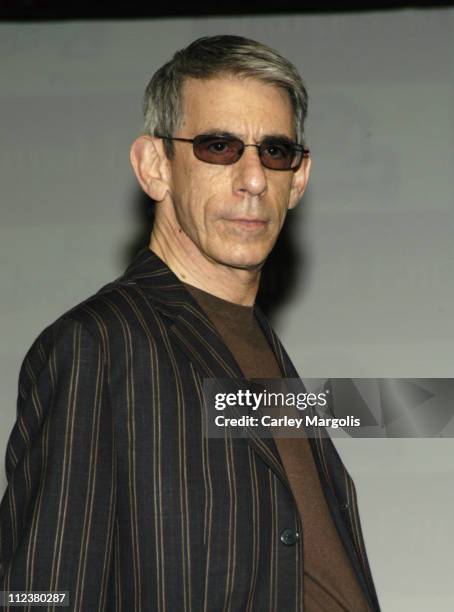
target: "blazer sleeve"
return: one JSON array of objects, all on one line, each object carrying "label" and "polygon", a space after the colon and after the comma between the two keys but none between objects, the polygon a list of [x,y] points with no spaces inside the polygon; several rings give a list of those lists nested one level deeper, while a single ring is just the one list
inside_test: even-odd
[{"label": "blazer sleeve", "polygon": [[33,344],[23,361],[19,376],[17,418],[7,445],[6,458],[7,489],[0,505],[0,591],[69,591],[69,610],[104,610],[112,547],[112,538],[115,515],[115,448],[102,346],[78,320],[62,317],[43,331]]}]

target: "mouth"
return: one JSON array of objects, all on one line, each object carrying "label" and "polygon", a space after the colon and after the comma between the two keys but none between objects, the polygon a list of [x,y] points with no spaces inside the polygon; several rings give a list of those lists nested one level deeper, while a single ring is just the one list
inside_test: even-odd
[{"label": "mouth", "polygon": [[263,229],[267,226],[268,222],[267,220],[256,218],[240,217],[242,218],[230,218],[224,219],[236,227],[248,231],[255,231]]}]

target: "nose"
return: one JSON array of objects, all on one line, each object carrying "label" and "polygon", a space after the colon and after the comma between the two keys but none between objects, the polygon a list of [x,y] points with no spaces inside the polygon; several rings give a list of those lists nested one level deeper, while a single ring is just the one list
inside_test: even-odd
[{"label": "nose", "polygon": [[267,179],[264,168],[260,160],[258,149],[254,146],[245,146],[242,156],[233,166],[234,170],[234,187],[235,191],[246,191],[252,195],[259,196],[266,192],[267,188]]}]

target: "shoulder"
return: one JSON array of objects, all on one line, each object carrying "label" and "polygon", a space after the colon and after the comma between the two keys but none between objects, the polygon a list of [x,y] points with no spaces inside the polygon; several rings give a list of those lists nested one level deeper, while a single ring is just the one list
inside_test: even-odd
[{"label": "shoulder", "polygon": [[95,293],[74,306],[60,316],[54,324],[70,319],[78,322],[99,342],[103,343],[125,333],[135,334],[139,329],[141,320],[153,318],[156,314],[153,303],[149,301],[135,281],[121,277],[103,286]]},{"label": "shoulder", "polygon": [[99,352],[105,357],[122,349],[126,343],[139,343],[144,339],[149,343],[157,340],[162,333],[162,325],[161,316],[152,299],[147,296],[135,281],[122,276],[99,288],[97,292],[89,296],[70,308],[40,331],[28,350],[22,364],[21,371],[22,378],[26,377],[27,372],[39,372],[54,354],[58,354],[61,360],[70,355],[79,346],[85,359],[92,358]]}]

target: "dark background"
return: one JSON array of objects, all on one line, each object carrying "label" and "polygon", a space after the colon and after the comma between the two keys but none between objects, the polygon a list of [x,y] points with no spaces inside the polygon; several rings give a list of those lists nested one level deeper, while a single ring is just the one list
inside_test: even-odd
[{"label": "dark background", "polygon": [[52,20],[75,19],[129,19],[180,16],[249,15],[253,14],[262,15],[282,13],[334,13],[354,11],[359,12],[396,9],[432,8],[454,5],[452,1],[441,0],[434,2],[419,0],[408,2],[387,1],[349,2],[310,2],[286,0],[273,1],[265,0],[253,2],[194,2],[182,4],[160,0],[132,0],[116,4],[112,1],[92,2],[85,0],[62,2],[62,0],[0,0],[0,20]]}]

